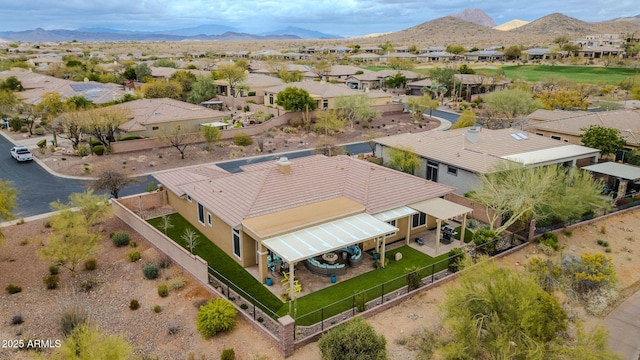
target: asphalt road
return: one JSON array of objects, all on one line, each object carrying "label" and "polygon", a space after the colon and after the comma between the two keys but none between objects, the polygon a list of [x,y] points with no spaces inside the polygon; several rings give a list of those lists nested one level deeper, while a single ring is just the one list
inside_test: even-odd
[{"label": "asphalt road", "polygon": [[[70,194],[84,191],[90,186],[91,182],[87,180],[73,179],[58,177],[48,172],[40,166],[36,161],[19,163],[10,157],[9,149],[14,145],[4,137],[0,135],[0,179],[11,181],[18,192],[14,214],[16,218],[27,217],[45,213],[51,210],[50,203],[58,200],[66,202]],[[280,156],[286,156],[292,159],[312,155],[313,150],[301,150],[285,153],[221,162],[217,165],[230,172],[239,172],[242,165],[273,160]],[[144,192],[150,182],[157,181],[151,175],[143,178],[139,178],[140,182],[120,190],[120,197]],[[345,150],[352,154],[366,153],[372,151],[367,143],[362,142],[345,145]],[[443,118],[453,123],[457,122],[458,114],[435,110],[432,114],[433,116]]]}]

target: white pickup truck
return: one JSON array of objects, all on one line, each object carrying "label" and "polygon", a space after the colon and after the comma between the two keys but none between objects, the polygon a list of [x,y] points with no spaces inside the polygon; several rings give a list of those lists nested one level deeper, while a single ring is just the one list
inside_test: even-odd
[{"label": "white pickup truck", "polygon": [[17,147],[12,147],[10,151],[11,156],[18,161],[29,161],[33,160],[33,156],[29,149],[27,147],[23,146],[15,146]]}]

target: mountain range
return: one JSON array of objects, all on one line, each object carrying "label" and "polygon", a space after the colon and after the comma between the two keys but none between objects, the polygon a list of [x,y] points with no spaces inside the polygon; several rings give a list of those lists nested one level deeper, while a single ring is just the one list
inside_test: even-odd
[{"label": "mountain range", "polygon": [[[558,36],[579,37],[591,34],[616,33],[640,33],[640,15],[615,19],[603,22],[586,22],[557,13],[551,14],[531,22],[515,20],[496,26],[495,22],[482,9],[466,9],[459,13],[428,21],[401,31],[374,36],[357,37],[364,43],[371,42],[414,43],[427,41],[439,45],[454,42],[462,44],[491,45],[506,43],[516,43],[524,45],[541,45],[548,44],[552,38]],[[42,42],[79,41],[248,41],[271,40],[323,39],[341,40],[341,36],[290,26],[258,34],[245,33],[233,27],[215,24],[205,24],[193,27],[169,30],[143,31],[131,31],[106,28],[83,28],[75,30],[46,30],[39,28],[32,30],[15,32],[11,31],[0,32],[0,38],[9,41]]]}]

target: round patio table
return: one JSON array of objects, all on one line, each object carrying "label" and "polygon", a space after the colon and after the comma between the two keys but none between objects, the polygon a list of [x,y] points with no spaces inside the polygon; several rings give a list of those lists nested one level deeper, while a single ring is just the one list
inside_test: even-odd
[{"label": "round patio table", "polygon": [[330,252],[332,253],[326,253],[322,255],[322,259],[328,263],[329,264],[333,265],[338,258],[338,256],[336,253]]}]

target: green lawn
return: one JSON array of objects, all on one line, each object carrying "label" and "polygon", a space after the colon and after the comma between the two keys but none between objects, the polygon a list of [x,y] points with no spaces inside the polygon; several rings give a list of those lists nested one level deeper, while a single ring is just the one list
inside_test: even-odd
[{"label": "green lawn", "polygon": [[[563,77],[579,83],[583,83],[601,85],[616,85],[622,80],[639,74],[631,68],[608,67],[576,66],[561,66],[539,65],[518,65],[516,66],[503,66],[502,68],[509,79],[522,79],[528,82],[536,82],[546,78],[555,77]],[[491,75],[495,73],[496,69],[478,69],[478,71]]]},{"label": "green lawn", "polygon": [[[307,325],[319,322],[323,315],[328,317],[351,308],[355,304],[352,295],[368,290],[365,298],[369,301],[382,295],[383,287],[379,285],[384,283],[384,294],[388,293],[406,285],[405,269],[413,267],[424,268],[421,272],[421,277],[425,277],[431,274],[431,265],[436,263],[435,272],[441,271],[447,267],[448,252],[436,258],[431,257],[408,246],[403,247],[390,251],[385,255],[390,261],[385,268],[371,271],[359,276],[345,281],[341,281],[329,287],[297,299],[297,323]],[[269,310],[280,315],[286,315],[289,310],[289,304],[283,302],[230,257],[210,241],[179,214],[173,214],[169,216],[173,227],[168,232],[168,236],[185,248],[185,242],[181,237],[187,227],[193,229],[199,236],[200,242],[193,252],[200,256],[213,268],[235,284],[235,289],[241,289],[263,304]],[[147,220],[154,227],[161,229],[162,217]],[[402,252],[403,258],[399,263],[394,260],[396,252]],[[326,306],[324,313],[316,311]]]}]

